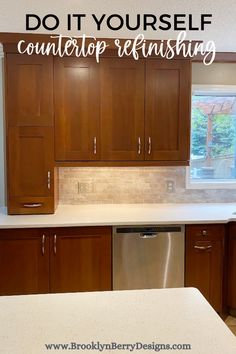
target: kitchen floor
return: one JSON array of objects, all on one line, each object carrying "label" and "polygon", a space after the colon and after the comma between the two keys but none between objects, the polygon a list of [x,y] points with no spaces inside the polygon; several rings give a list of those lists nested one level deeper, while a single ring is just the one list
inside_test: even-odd
[{"label": "kitchen floor", "polygon": [[231,316],[228,316],[226,320],[225,321],[226,324],[236,337],[236,318]]}]

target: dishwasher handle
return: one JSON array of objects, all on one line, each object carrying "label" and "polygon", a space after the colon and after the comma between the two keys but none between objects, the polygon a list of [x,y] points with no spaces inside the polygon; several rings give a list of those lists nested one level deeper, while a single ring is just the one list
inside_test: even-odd
[{"label": "dishwasher handle", "polygon": [[158,235],[158,233],[150,232],[143,232],[145,233],[140,233],[139,237],[142,239],[152,239],[157,237]]}]

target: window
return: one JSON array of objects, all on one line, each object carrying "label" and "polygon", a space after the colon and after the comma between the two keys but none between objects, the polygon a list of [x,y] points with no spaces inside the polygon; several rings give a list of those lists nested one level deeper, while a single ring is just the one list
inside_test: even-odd
[{"label": "window", "polygon": [[187,187],[192,188],[236,188],[236,95],[236,86],[228,85],[193,85],[192,100],[191,137],[191,156],[190,167],[187,178]]}]

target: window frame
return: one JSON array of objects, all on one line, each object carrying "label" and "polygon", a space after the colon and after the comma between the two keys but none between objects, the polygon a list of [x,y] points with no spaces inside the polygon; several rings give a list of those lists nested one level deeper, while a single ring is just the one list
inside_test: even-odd
[{"label": "window frame", "polygon": [[[190,152],[190,165],[186,169],[186,189],[236,189],[236,180],[228,179],[204,179],[194,180],[190,178],[191,164],[191,151]],[[192,84],[192,92],[191,97],[197,93],[198,95],[219,96],[225,95],[230,96],[236,96],[236,85],[205,85],[207,84],[198,85]],[[191,143],[189,148],[191,149]],[[192,116],[191,121],[192,123]],[[190,128],[191,130],[191,123]]]}]

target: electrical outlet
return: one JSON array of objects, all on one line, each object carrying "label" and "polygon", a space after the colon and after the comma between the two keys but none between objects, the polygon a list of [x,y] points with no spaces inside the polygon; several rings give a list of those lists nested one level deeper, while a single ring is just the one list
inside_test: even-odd
[{"label": "electrical outlet", "polygon": [[94,185],[93,183],[85,182],[78,182],[78,193],[80,194],[84,194],[93,193],[94,191]]},{"label": "electrical outlet", "polygon": [[166,183],[166,191],[170,193],[173,193],[175,190],[175,182],[172,180],[167,180]]}]

